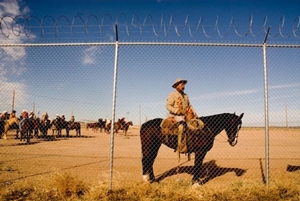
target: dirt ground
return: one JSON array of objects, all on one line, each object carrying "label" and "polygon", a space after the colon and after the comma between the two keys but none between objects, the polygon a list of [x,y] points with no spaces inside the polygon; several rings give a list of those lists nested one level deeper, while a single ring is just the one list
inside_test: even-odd
[{"label": "dirt ground", "polygon": [[[110,175],[112,175],[112,181],[121,185],[125,182],[142,181],[141,152],[141,148],[138,127],[131,127],[125,137],[122,132],[114,136],[113,161],[110,160],[111,142],[111,136],[106,133],[94,132],[91,130],[82,129],[82,137],[75,137],[75,131],[70,131],[71,137],[63,137],[55,139],[45,140],[40,138],[31,140],[30,145],[15,138],[15,131],[9,131],[8,140],[0,139],[0,186],[26,179],[51,176],[55,173],[62,173],[67,172],[77,176],[92,185],[110,182]],[[216,137],[214,146],[205,158],[202,171],[205,179],[205,183],[212,183],[221,184],[225,182],[233,182],[250,180],[260,182],[266,182],[266,168],[265,129],[252,129],[242,128],[239,134],[239,139],[238,143],[235,147],[231,147],[227,142],[226,134],[224,131]],[[279,179],[296,179],[300,180],[300,129],[269,129],[269,143],[270,147],[268,153],[270,157],[269,164],[269,181],[273,181]],[[154,165],[154,173],[160,182],[187,180],[191,180],[193,172],[194,154],[189,162],[185,155],[181,155],[180,162],[174,150],[162,145]],[[113,171],[109,171],[112,164]]]}]

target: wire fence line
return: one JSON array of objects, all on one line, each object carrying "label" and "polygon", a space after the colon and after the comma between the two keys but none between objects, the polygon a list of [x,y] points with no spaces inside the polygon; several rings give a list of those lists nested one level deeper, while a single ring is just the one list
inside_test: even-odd
[{"label": "wire fence line", "polygon": [[[255,52],[263,48],[264,44],[232,43],[212,43],[190,42],[122,42],[118,41],[118,45],[122,53],[122,48],[125,47],[131,48],[133,50],[137,48],[147,48],[154,47],[159,49],[165,47],[169,48],[174,47],[182,47],[193,48],[197,47],[216,48],[216,47],[221,48],[237,48],[254,49]],[[104,46],[113,48],[117,44],[114,42],[94,42],[78,43],[72,42],[74,43],[17,43],[19,44],[11,43],[4,43],[0,44],[0,48],[20,48],[41,47],[45,48],[64,47],[95,47],[100,46],[98,47]],[[300,48],[300,45],[294,44],[265,44],[266,48],[275,50],[279,48],[284,50],[285,49],[296,49]],[[273,119],[271,123],[272,126],[286,125],[285,118],[282,118],[282,122],[278,121],[278,119]],[[249,127],[263,126],[260,121],[253,121],[251,122],[246,122],[245,126],[246,125],[251,126]],[[298,121],[296,117],[293,117],[289,122],[294,122],[289,124],[291,126],[298,126]],[[252,54],[253,50],[249,50],[248,54]],[[122,65],[122,60],[119,60],[120,64]],[[108,113],[104,116],[110,116]],[[122,77],[122,73],[118,75]],[[84,119],[89,118],[91,117],[85,117]],[[2,53],[3,57],[6,55]],[[140,119],[139,122],[143,122]],[[145,118],[148,119],[147,115]],[[131,57],[133,55],[128,55]],[[261,65],[263,62],[261,60]],[[297,83],[294,85],[297,86]],[[296,116],[296,114],[292,115]]]},{"label": "wire fence line", "polygon": [[[38,33],[42,37],[50,33],[54,33],[56,37],[62,34],[68,34],[72,35],[78,33],[83,33],[87,36],[96,33],[102,36],[106,33],[115,33],[115,23],[120,27],[120,32],[122,32],[128,36],[135,34],[143,35],[149,33],[155,36],[167,36],[172,33],[174,33],[178,36],[182,36],[186,34],[191,37],[202,35],[205,38],[212,38],[216,35],[223,39],[232,34],[241,38],[248,36],[255,38],[261,36],[265,36],[270,25],[269,19],[266,15],[262,24],[258,25],[255,22],[252,15],[249,16],[248,22],[241,26],[235,23],[235,19],[233,16],[226,25],[220,24],[219,20],[219,16],[216,16],[215,23],[211,25],[206,24],[204,19],[201,15],[197,20],[193,19],[187,15],[183,21],[185,22],[177,23],[174,16],[170,16],[169,19],[162,15],[157,23],[152,15],[145,16],[141,22],[139,17],[134,13],[130,19],[125,14],[121,13],[114,19],[109,13],[99,17],[93,13],[86,17],[78,15],[71,18],[64,15],[61,15],[56,18],[48,15],[41,18],[34,16],[2,16],[0,19],[0,32],[4,37],[8,38],[12,36],[20,36],[23,34],[30,38],[33,33]],[[282,16],[278,21],[278,26],[273,28],[271,34],[270,32],[269,37],[275,37],[289,38],[294,37],[300,40],[300,33],[299,29],[300,25],[300,16],[295,16],[295,17],[292,23],[287,23],[285,16]],[[238,29],[244,29],[243,33]]]},{"label": "wire fence line", "polygon": [[[250,44],[246,43],[242,44],[228,43],[196,43],[191,42],[187,43],[183,42],[118,42],[119,45],[130,46],[183,46],[197,46],[228,47],[255,47],[255,48],[264,46],[262,45],[264,44]],[[31,43],[14,44],[16,43],[10,44],[0,44],[0,47],[40,47],[67,46],[114,46],[116,42],[104,42],[96,43],[98,42],[86,43],[79,43],[73,42],[75,43],[35,43],[29,44]],[[266,44],[266,47],[271,48],[300,48],[300,45],[294,44]]]},{"label": "wire fence line", "polygon": [[[128,96],[130,90],[142,93],[149,90],[149,94],[159,94],[155,91],[150,91],[154,80],[159,83],[156,87],[161,86],[171,70],[173,78],[177,71],[187,77],[195,75],[207,80],[207,93],[211,99],[200,99],[199,104],[207,105],[214,101],[218,108],[211,107],[203,110],[202,113],[235,108],[242,110],[247,109],[245,116],[246,120],[252,118],[248,125],[253,125],[253,121],[264,122],[263,114],[266,106],[262,97],[266,95],[264,90],[260,90],[263,86],[263,78],[267,77],[274,85],[273,89],[286,89],[291,86],[295,87],[289,91],[285,90],[284,96],[288,98],[291,93],[293,98],[297,98],[299,83],[292,83],[288,85],[276,85],[279,79],[286,79],[282,77],[276,77],[277,73],[283,73],[290,72],[296,78],[299,73],[297,67],[299,59],[299,51],[294,51],[300,48],[299,40],[296,44],[270,44],[261,42],[261,44],[238,43],[190,42],[126,42],[118,41],[114,42],[68,43],[6,43],[0,44],[0,48],[7,48],[0,52],[0,58],[4,58],[7,54],[14,55],[14,48],[25,48],[28,52],[28,67],[36,61],[41,66],[35,71],[45,71],[48,75],[42,78],[51,82],[51,78],[59,77],[61,83],[60,88],[68,88],[67,95],[71,97],[75,94],[85,93],[86,89],[101,87],[104,82],[108,86],[114,85],[112,91],[110,87],[105,93],[105,98],[101,99],[106,105],[112,105],[112,115],[109,119],[115,121],[117,112],[121,109],[123,114],[129,114],[127,107],[138,104],[134,95]],[[270,103],[268,107],[273,123],[282,120],[280,125],[286,125],[284,115],[280,115],[276,107],[282,107],[284,100],[275,104]],[[148,113],[152,112],[155,116],[162,116],[160,103],[154,103],[153,95],[146,98],[150,106],[146,109]],[[294,127],[299,127],[299,118],[297,117],[299,109],[299,98],[292,105],[290,122],[296,122]],[[42,23],[46,19],[51,19],[56,25],[52,27],[58,35],[58,23],[62,19],[71,22],[64,17],[56,19],[47,16],[42,20],[37,20],[41,23],[38,27],[44,35],[45,27]],[[239,84],[244,81],[247,86],[257,85],[259,89],[247,89],[230,93],[230,88]],[[221,86],[217,88],[224,94],[210,94],[208,88],[217,87],[213,84],[217,78]],[[14,65],[18,65],[19,61],[13,59],[6,62],[6,66],[0,66],[4,69],[14,69]],[[292,30],[292,36],[299,38],[297,32],[300,23],[298,17]],[[275,91],[267,94],[267,98],[279,99],[283,92],[278,93]],[[262,69],[269,65],[277,66],[271,70],[271,75],[265,75]],[[84,65],[94,64],[93,69],[72,67],[79,66]],[[278,34],[272,35],[285,37],[287,35],[281,35],[284,22],[284,17]],[[178,65],[172,68],[167,64],[174,59]],[[9,76],[13,83],[15,79],[12,74],[4,73],[3,76]],[[48,86],[36,84],[38,79],[34,78],[32,85],[46,87]],[[108,49],[90,49],[98,46],[106,46]],[[205,68],[200,68],[197,64],[201,62],[206,63]],[[234,70],[223,66],[242,66]],[[268,178],[268,153],[266,153],[266,166]],[[179,37],[177,28],[172,21],[171,25]],[[252,33],[252,17],[250,27],[246,35]],[[75,59],[84,54],[82,63]],[[79,85],[83,85],[80,90],[70,91]],[[245,95],[246,99],[241,100],[235,95]],[[268,52],[268,56],[262,54],[262,48],[268,48],[263,51]],[[123,85],[123,91],[116,91],[117,87]],[[168,27],[162,24],[165,36]],[[6,37],[10,37],[5,31],[1,29],[2,34]],[[79,83],[71,79],[75,77],[83,82]],[[270,126],[267,118],[265,126],[266,130]],[[130,25],[125,24],[126,32],[130,30]],[[190,65],[183,70],[181,66],[187,63]],[[120,102],[126,102],[126,107],[119,106]],[[111,172],[113,169],[112,164],[113,152],[111,152]],[[48,90],[52,95],[60,91]],[[52,104],[54,109],[59,106],[49,102],[48,107]],[[194,99],[195,107],[202,108],[197,105],[197,98]],[[69,79],[73,85],[69,85],[64,79]],[[86,94],[91,100],[95,94]],[[218,32],[218,20],[214,30]],[[26,23],[34,18],[25,18]],[[71,25],[75,27],[75,19],[73,19]],[[153,29],[154,35],[158,35],[158,31]],[[204,27],[201,20],[198,27]],[[138,112],[129,111],[132,116]],[[80,16],[75,18],[85,22]],[[1,28],[5,19],[1,18]],[[261,30],[265,30],[266,20]],[[137,26],[139,30],[146,25],[142,23],[142,27]],[[88,25],[84,25],[86,34]],[[203,35],[208,36],[204,28]],[[22,32],[17,32],[15,36],[19,36]],[[181,27],[188,27],[188,22]],[[289,67],[291,59],[293,68]],[[231,84],[234,77],[237,81]],[[90,82],[95,85],[84,85]],[[113,93],[113,100],[109,99]],[[228,77],[223,75],[229,72]],[[113,151],[113,142],[110,147]],[[100,58],[95,62],[94,58]],[[124,67],[118,69],[118,65]],[[80,99],[80,95],[74,97]],[[97,111],[94,107],[91,111]],[[264,147],[268,150],[268,144]],[[18,20],[13,18],[14,23]],[[116,30],[111,28],[112,33]],[[101,107],[100,112],[105,110]],[[240,37],[243,35],[235,33]],[[133,81],[139,84],[134,85]],[[61,66],[66,66],[62,70]],[[257,84],[260,80],[262,84]],[[112,131],[112,141],[114,136]],[[242,77],[238,78],[240,73]]]}]

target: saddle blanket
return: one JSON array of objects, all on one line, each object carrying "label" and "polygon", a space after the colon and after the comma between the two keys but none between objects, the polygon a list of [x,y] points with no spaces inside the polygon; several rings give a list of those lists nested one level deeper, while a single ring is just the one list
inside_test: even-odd
[{"label": "saddle blanket", "polygon": [[[162,134],[166,135],[168,134],[172,134],[177,135],[178,131],[178,126],[180,123],[181,122],[177,122],[170,120],[168,117],[167,119],[163,119],[163,120],[160,125],[160,126],[162,130]],[[205,125],[203,121],[199,119],[192,119],[186,122],[187,124],[188,129],[189,129],[192,131],[199,131],[203,129]]]}]

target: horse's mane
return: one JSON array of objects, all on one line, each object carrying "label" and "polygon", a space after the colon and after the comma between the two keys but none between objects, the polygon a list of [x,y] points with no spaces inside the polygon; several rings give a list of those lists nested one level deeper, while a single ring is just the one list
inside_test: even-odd
[{"label": "horse's mane", "polygon": [[235,114],[227,113],[220,113],[222,114],[217,114],[208,116],[204,116],[198,117],[200,119],[204,121],[206,121],[204,120],[208,121],[212,119],[221,118],[221,119],[230,117]]},{"label": "horse's mane", "polygon": [[220,113],[222,114],[218,114],[207,116],[203,116],[198,118],[203,121],[206,125],[210,127],[214,127],[218,129],[220,127],[222,127],[229,122],[227,120],[234,118],[232,117],[237,115],[229,113]]}]

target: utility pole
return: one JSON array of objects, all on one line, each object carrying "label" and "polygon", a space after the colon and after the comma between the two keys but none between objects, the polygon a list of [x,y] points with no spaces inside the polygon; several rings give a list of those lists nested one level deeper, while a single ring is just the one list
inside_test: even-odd
[{"label": "utility pole", "polygon": [[286,123],[286,128],[288,128],[288,112],[287,105],[285,105],[285,109]]},{"label": "utility pole", "polygon": [[15,98],[15,90],[13,90],[13,94],[12,105],[12,112],[14,110],[14,106]]},{"label": "utility pole", "polygon": [[141,105],[139,105],[139,124],[141,127]]},{"label": "utility pole", "polygon": [[35,112],[35,102],[33,102],[33,110],[32,110],[34,114]]}]

